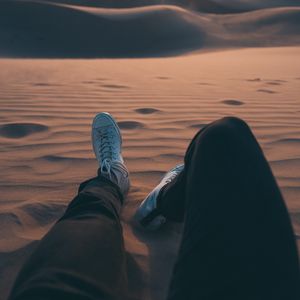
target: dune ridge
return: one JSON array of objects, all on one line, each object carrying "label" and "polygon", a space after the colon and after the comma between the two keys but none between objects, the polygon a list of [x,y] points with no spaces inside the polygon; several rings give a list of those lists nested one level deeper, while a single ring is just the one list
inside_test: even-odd
[{"label": "dune ridge", "polygon": [[263,1],[255,0],[229,0],[225,2],[224,0],[83,0],[38,0],[40,1],[56,3],[61,3],[80,6],[100,7],[109,8],[125,8],[147,6],[158,5],[162,4],[169,5],[174,5],[183,7],[183,8],[195,10],[201,12],[220,14],[238,13],[266,8],[290,6],[300,6],[300,0],[267,0]]},{"label": "dune ridge", "polygon": [[0,2],[0,57],[6,57],[85,58],[100,57],[144,57],[176,55],[193,51],[200,51],[217,50],[241,47],[274,46],[287,46],[300,44],[300,37],[298,33],[300,29],[300,7],[269,8],[238,14],[222,15],[198,13],[177,6],[163,5],[157,5],[120,9],[95,8],[45,2],[12,0]]}]

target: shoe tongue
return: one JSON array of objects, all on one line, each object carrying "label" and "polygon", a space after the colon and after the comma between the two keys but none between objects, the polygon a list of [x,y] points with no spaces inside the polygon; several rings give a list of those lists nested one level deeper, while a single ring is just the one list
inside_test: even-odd
[{"label": "shoe tongue", "polygon": [[101,165],[101,172],[108,174],[110,173],[111,167],[111,163],[110,159],[107,159],[103,160],[103,161]]}]

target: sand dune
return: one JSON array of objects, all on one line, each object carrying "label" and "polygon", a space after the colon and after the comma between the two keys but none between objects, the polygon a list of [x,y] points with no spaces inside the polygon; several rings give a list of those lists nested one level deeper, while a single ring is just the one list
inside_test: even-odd
[{"label": "sand dune", "polygon": [[[0,57],[32,58],[36,59],[0,59],[0,173],[0,300],[6,299],[17,272],[39,240],[62,214],[75,193],[80,182],[95,175],[97,166],[90,144],[90,126],[94,115],[100,111],[109,111],[116,117],[123,135],[123,153],[131,174],[132,186],[122,217],[128,255],[129,285],[136,300],[164,300],[180,237],[181,225],[169,224],[157,234],[141,232],[132,225],[132,216],[137,206],[166,171],[183,160],[185,150],[194,134],[210,122],[226,115],[234,115],[244,118],[253,129],[270,163],[285,197],[295,230],[300,252],[300,156],[299,152],[300,136],[299,86],[300,80],[299,47],[241,49],[221,52],[215,50],[251,47],[290,46],[300,45],[300,0],[168,0],[164,1],[156,0],[65,0],[27,1],[0,1]],[[160,59],[161,56],[171,56],[192,52],[196,55]],[[105,58],[116,59],[88,60],[82,58]],[[63,60],[54,58],[81,58],[76,60]],[[48,60],[36,58],[52,58]]]},{"label": "sand dune", "polygon": [[300,43],[299,31],[300,27],[300,8],[272,8],[239,14],[227,15],[200,14],[174,6],[159,5],[126,9],[114,9],[96,8],[28,1],[1,1],[0,6],[0,56],[5,57],[130,57],[173,55],[191,51],[214,49],[225,49],[237,47],[262,46],[296,45]]},{"label": "sand dune", "polygon": [[[300,70],[299,47],[247,49],[170,58],[95,60],[18,60],[0,59],[0,141],[1,145],[0,166],[1,177],[0,182],[0,299],[4,300],[21,265],[34,248],[37,242],[62,214],[67,204],[73,197],[80,182],[95,175],[97,166],[92,150],[90,139],[90,128],[93,116],[100,111],[109,111],[117,118],[123,134],[123,153],[131,174],[132,186],[122,217],[130,272],[129,285],[138,300],[163,300],[166,292],[180,237],[180,226],[171,224],[157,234],[148,234],[138,231],[132,224],[132,216],[136,208],[166,170],[181,162],[190,140],[197,131],[211,121],[226,115],[235,115],[243,118],[250,124],[263,148],[284,194],[300,247],[300,156],[299,152],[300,130],[299,87]],[[266,89],[274,93],[258,91]]]},{"label": "sand dune", "polygon": [[[263,0],[265,1],[257,0],[229,0],[225,2],[229,7],[233,7],[238,10],[242,10],[245,11],[261,9],[266,8],[278,7],[291,6],[293,7],[300,6],[300,1],[298,0]],[[220,4],[224,4],[224,0],[213,0],[215,3]],[[196,0],[197,2],[202,0]]]},{"label": "sand dune", "polygon": [[266,8],[293,6],[292,7],[300,6],[300,0],[267,0],[263,1],[257,0],[230,0],[226,1],[222,0],[45,0],[45,2],[63,3],[67,4],[83,6],[99,7],[114,8],[123,8],[147,6],[164,4],[180,6],[185,8],[199,11],[204,12],[220,14],[237,13]]},{"label": "sand dune", "polygon": [[[108,10],[102,9],[91,11],[77,7],[61,6],[42,3],[16,1],[14,2],[0,3],[1,30],[0,34],[2,42],[0,48],[0,56],[49,57],[91,57],[138,56],[157,55],[169,52],[174,52],[188,48],[197,48],[201,46],[203,39],[201,30],[188,20],[190,13],[175,7],[158,7],[127,10],[120,13],[116,11],[112,12]],[[15,19],[19,20],[16,25]]]}]

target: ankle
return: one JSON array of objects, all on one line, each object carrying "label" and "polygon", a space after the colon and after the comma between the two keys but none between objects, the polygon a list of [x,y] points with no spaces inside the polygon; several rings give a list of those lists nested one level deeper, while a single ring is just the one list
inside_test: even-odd
[{"label": "ankle", "polygon": [[117,185],[124,196],[128,193],[130,186],[129,173],[124,163],[117,161],[112,161],[110,162],[106,162],[106,164],[102,164],[102,166],[100,169],[100,175],[105,178],[109,180],[116,185]]}]

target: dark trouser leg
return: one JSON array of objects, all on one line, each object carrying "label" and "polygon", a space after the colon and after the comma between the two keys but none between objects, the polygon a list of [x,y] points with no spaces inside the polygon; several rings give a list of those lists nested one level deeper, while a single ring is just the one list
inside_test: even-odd
[{"label": "dark trouser leg", "polygon": [[41,300],[48,299],[57,300],[98,299],[125,299],[126,285],[125,254],[121,226],[118,215],[123,199],[118,187],[103,177],[99,176],[82,184],[79,189],[79,193],[70,204],[64,215],[41,241],[39,245],[22,269],[15,283],[9,299],[33,300],[37,299]]},{"label": "dark trouser leg", "polygon": [[[176,189],[185,193],[185,219],[183,235],[178,257],[170,287],[168,299],[173,300],[213,300],[283,300],[297,300],[299,296],[299,265],[296,246],[290,220],[282,196],[266,160],[255,138],[246,123],[236,118],[225,118],[211,124],[197,134],[188,149],[185,159],[185,169],[179,180],[170,190],[170,196]],[[160,202],[163,207],[171,207],[170,201],[184,200],[170,197],[166,189]],[[175,207],[181,206],[175,203]]]}]

